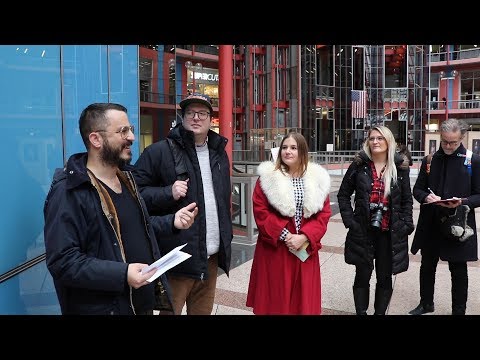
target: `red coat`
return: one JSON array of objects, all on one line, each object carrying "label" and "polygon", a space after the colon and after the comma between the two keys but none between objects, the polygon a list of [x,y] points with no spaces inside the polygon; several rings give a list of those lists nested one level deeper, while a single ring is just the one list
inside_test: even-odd
[{"label": "red coat", "polygon": [[293,186],[289,178],[278,171],[273,170],[274,164],[270,161],[260,164],[258,171],[260,177],[257,181],[253,195],[253,210],[256,223],[259,232],[251,272],[246,305],[253,308],[254,314],[321,314],[321,289],[319,255],[318,251],[321,247],[321,239],[325,233],[331,213],[329,197],[330,179],[328,172],[318,164],[310,163],[304,178],[305,191],[304,196],[304,214],[299,233],[305,234],[309,240],[310,244],[307,250],[310,254],[309,258],[303,263],[290,252],[284,242],[279,239],[282,230],[285,226],[292,233],[296,233],[294,218],[295,208],[295,201],[293,193]]}]

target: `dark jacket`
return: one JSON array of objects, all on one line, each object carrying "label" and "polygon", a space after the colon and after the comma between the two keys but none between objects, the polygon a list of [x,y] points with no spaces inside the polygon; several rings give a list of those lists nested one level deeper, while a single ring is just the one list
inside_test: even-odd
[{"label": "dark jacket", "polygon": [[[95,178],[89,176],[86,169],[87,153],[71,155],[64,169],[57,169],[44,205],[44,213],[45,219],[44,236],[46,248],[46,264],[53,278],[61,309],[63,314],[126,314],[153,309],[155,281],[148,285],[151,289],[151,298],[141,300],[146,305],[146,309],[134,309],[131,301],[132,289],[127,282],[127,265],[118,240],[119,228],[115,210],[107,191],[100,188]],[[162,217],[149,217],[143,200],[139,195],[131,173],[126,171],[117,174],[135,196],[142,210],[144,223],[154,260],[161,258],[155,235],[172,233],[173,215]],[[167,277],[161,276],[162,280],[168,289]]]},{"label": "dark jacket", "polygon": [[[345,248],[345,260],[348,264],[359,265],[369,265],[373,270],[374,248],[372,240],[368,235],[368,230],[370,226],[371,215],[369,207],[369,201],[372,188],[373,177],[368,158],[363,149],[355,158],[346,173],[338,192],[338,200],[340,211],[345,227],[349,229],[346,239]],[[408,250],[408,235],[412,233],[414,229],[412,213],[413,202],[410,185],[408,160],[396,153],[395,160],[397,167],[397,184],[392,183],[389,198],[389,205],[391,213],[390,222],[390,233],[392,248],[392,273],[397,274],[407,270],[409,265]],[[351,196],[355,191],[354,210],[351,203]]]},{"label": "dark jacket", "polygon": [[430,166],[430,175],[426,171],[427,163],[426,156],[423,160],[417,180],[413,188],[413,195],[418,202],[422,204],[429,193],[428,187],[437,195],[444,199],[453,197],[468,198],[462,203],[469,206],[471,210],[468,215],[467,223],[474,231],[474,235],[463,242],[450,240],[442,236],[439,231],[440,227],[440,218],[445,214],[453,211],[453,210],[434,205],[421,205],[418,222],[411,250],[414,255],[425,246],[438,246],[439,255],[442,260],[455,262],[474,261],[478,260],[477,249],[477,234],[474,208],[480,206],[480,156],[473,154],[471,168],[472,174],[470,175],[467,167],[464,163],[466,151],[465,146],[461,145],[452,155],[446,155],[441,147],[433,154]]},{"label": "dark jacket", "polygon": [[[172,153],[166,140],[162,140],[147,147],[140,156],[135,165],[134,175],[142,195],[151,214],[161,214],[165,212],[172,212],[193,202],[197,203],[199,211],[192,226],[187,230],[181,231],[178,235],[160,238],[159,245],[163,253],[183,244],[188,243],[182,250],[193,256],[170,270],[170,274],[185,276],[197,279],[206,279],[208,275],[207,270],[206,226],[203,185],[199,164],[195,148],[193,132],[187,130],[180,124],[170,131],[168,137],[177,143],[178,147],[182,151],[189,177],[187,195],[177,201],[173,200],[172,185],[177,179]],[[208,145],[213,184],[215,192],[220,231],[220,247],[218,261],[219,267],[228,275],[230,267],[232,234],[230,165],[225,148],[227,139],[210,130],[208,134]]]}]

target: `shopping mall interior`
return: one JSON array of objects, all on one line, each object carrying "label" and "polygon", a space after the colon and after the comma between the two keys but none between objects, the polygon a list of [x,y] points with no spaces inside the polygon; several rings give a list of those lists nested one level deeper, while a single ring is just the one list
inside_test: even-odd
[{"label": "shopping mall interior", "polygon": [[[411,152],[420,154],[430,147],[430,133],[434,134],[441,122],[448,117],[462,118],[468,122],[472,131],[480,131],[480,50],[474,45],[234,45],[233,58],[233,159],[241,161],[259,161],[266,158],[285,133],[292,129],[298,129],[306,136],[311,152],[335,151],[355,151],[359,149],[370,126],[380,124],[390,128],[399,142],[407,145]],[[139,49],[139,72],[140,90],[141,148],[165,136],[172,125],[179,121],[178,101],[192,91],[209,95],[213,99],[216,113],[212,119],[212,128],[218,130],[222,123],[218,116],[219,45],[141,45]],[[364,92],[364,113],[356,114],[352,111],[352,93],[356,91]]]}]

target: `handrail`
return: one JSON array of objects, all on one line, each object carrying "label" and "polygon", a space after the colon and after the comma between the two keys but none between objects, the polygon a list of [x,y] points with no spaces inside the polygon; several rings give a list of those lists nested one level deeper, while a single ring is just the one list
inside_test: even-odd
[{"label": "handrail", "polygon": [[[309,153],[310,160],[322,165],[328,170],[333,170],[338,171],[339,169],[341,175],[345,175],[344,174],[353,160],[357,152],[350,154],[336,154],[333,152],[320,152],[316,153]],[[232,166],[239,172],[246,174],[256,174],[256,167],[262,162],[258,161],[234,161]],[[418,168],[425,155],[423,151],[412,151],[413,168]],[[243,167],[243,171],[239,169]]]},{"label": "handrail", "polygon": [[[462,99],[460,100],[448,100],[448,107],[450,110],[461,109],[480,109],[480,99],[474,99],[466,100]],[[446,110],[446,101],[442,100],[438,100],[434,101],[430,101],[430,105],[429,110]],[[474,96],[473,94],[462,94],[462,97],[467,95]]]},{"label": "handrail", "polygon": [[44,253],[30,260],[25,262],[18,266],[2,274],[0,274],[0,283],[2,283],[27,270],[38,264],[46,259],[46,254]]},{"label": "handrail", "polygon": [[[233,163],[241,166],[258,165],[261,161],[252,159],[259,153],[251,150],[233,150]],[[352,157],[357,154],[359,150],[339,150],[335,151],[327,151],[309,152],[309,156],[312,158],[317,158],[328,157],[331,159],[337,159],[341,156],[348,157]],[[417,151],[410,151],[412,156],[418,156],[422,157],[425,155],[425,151],[419,150]]]},{"label": "handrail", "polygon": [[453,57],[449,60],[461,60],[465,59],[478,58],[480,55],[480,49],[476,48],[470,48],[468,49],[453,50],[449,51],[433,52],[429,54],[430,58],[430,62],[434,63],[435,62],[439,62],[446,61],[449,53]]}]

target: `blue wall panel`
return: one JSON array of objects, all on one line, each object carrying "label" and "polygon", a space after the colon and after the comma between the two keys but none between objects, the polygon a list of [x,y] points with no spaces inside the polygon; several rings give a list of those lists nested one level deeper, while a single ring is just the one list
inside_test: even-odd
[{"label": "blue wall panel", "polygon": [[94,102],[108,102],[108,82],[107,45],[90,45],[84,46],[70,45],[68,46],[62,46],[63,50],[63,76],[64,106],[65,146],[66,160],[71,155],[78,152],[84,152],[86,150],[80,135],[78,125],[78,120],[81,112],[85,107]]},{"label": "blue wall panel", "polygon": [[[127,107],[131,123],[139,130],[138,65],[138,45],[118,46],[96,45],[81,46],[39,45],[0,45],[0,129],[5,136],[0,143],[0,149],[4,155],[3,164],[9,175],[0,177],[1,196],[3,201],[0,222],[0,276],[45,253],[43,233],[43,204],[50,185],[54,169],[63,166],[64,160],[74,153],[86,151],[78,130],[78,119],[81,111],[89,104],[95,102],[119,102]],[[59,310],[52,279],[46,267],[45,260],[0,283],[0,314],[58,314]],[[138,156],[139,146],[137,141],[134,150],[134,162]]]},{"label": "blue wall panel", "polygon": [[109,50],[110,82],[110,102],[119,103],[126,107],[128,111],[128,117],[130,122],[135,128],[135,140],[132,149],[132,164],[138,158],[140,149],[139,134],[139,99],[138,46],[110,45]]},{"label": "blue wall panel", "polygon": [[[2,45],[0,51],[0,130],[5,135],[0,143],[0,150],[3,155],[3,165],[6,170],[5,175],[0,178],[2,205],[0,220],[0,275],[45,252],[43,237],[43,205],[50,183],[54,168],[59,166],[63,163],[62,148],[62,133],[60,83],[60,46],[50,45],[46,46],[38,45]],[[20,288],[19,276],[0,284],[0,313],[22,313],[22,302],[16,301],[26,292]],[[40,291],[49,275],[45,270],[39,274]]]}]

